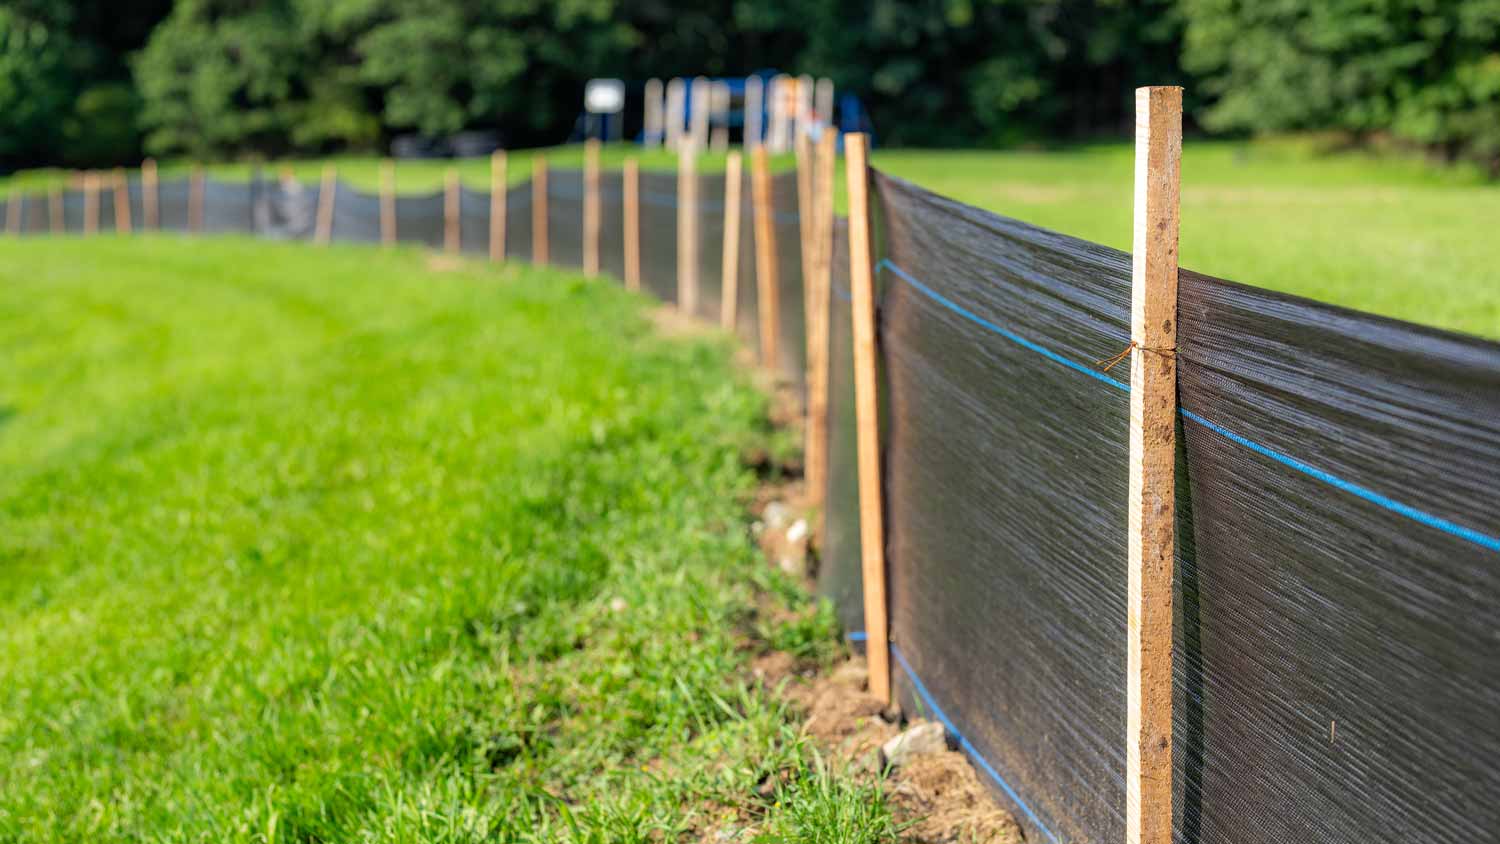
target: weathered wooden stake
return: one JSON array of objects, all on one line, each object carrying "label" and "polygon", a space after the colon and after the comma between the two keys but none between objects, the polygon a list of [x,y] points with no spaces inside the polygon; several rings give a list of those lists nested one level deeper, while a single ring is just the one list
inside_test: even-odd
[{"label": "weathered wooden stake", "polygon": [[460,185],[458,173],[455,168],[449,168],[445,175],[444,206],[444,247],[446,252],[457,253],[461,250],[461,227]]},{"label": "weathered wooden stake", "polygon": [[49,231],[57,235],[65,232],[66,227],[64,211],[63,189],[54,183],[49,189],[48,198],[49,224]]},{"label": "weathered wooden stake", "polygon": [[1128,510],[1128,595],[1126,844],[1172,844],[1172,727],[1173,597],[1175,505],[1176,345],[1182,88],[1165,86],[1137,88],[1133,258],[1130,418],[1130,468]]},{"label": "weathered wooden stake", "polygon": [[757,307],[760,336],[760,356],[762,365],[775,372],[779,367],[779,277],[772,191],[768,157],[768,144],[757,144],[752,151],[752,195],[756,249]]},{"label": "weathered wooden stake", "polygon": [[811,138],[799,130],[794,138],[794,148],[798,198],[799,255],[803,281],[804,314],[809,306],[812,292],[808,283],[811,275],[812,241],[811,224],[813,220],[812,184],[813,158]]},{"label": "weathered wooden stake", "polygon": [[331,238],[337,188],[336,170],[334,164],[326,164],[322,171],[315,225],[315,244],[326,245],[331,242]]},{"label": "weathered wooden stake", "polygon": [[585,158],[583,216],[583,268],[585,275],[592,277],[598,274],[600,266],[600,220],[601,216],[600,193],[600,143],[597,139],[591,138],[585,142]]},{"label": "weathered wooden stake", "polygon": [[533,217],[532,246],[532,263],[537,264],[547,264],[549,259],[548,224],[548,170],[545,155],[536,155],[533,160],[533,177],[532,184],[533,194],[532,213]]},{"label": "weathered wooden stake", "polygon": [[690,140],[679,146],[678,155],[677,273],[677,303],[680,311],[691,315],[697,313],[699,264],[698,211],[698,177],[696,165],[696,149]]},{"label": "weathered wooden stake", "polygon": [[505,257],[506,224],[508,188],[507,167],[507,156],[505,150],[496,150],[491,157],[490,202],[489,243],[489,256],[492,261],[502,261]]},{"label": "weathered wooden stake", "polygon": [[882,480],[880,475],[874,293],[868,189],[867,138],[862,132],[845,135],[849,222],[851,301],[857,429],[857,455],[865,625],[869,692],[885,703],[891,702],[890,687],[882,497]]},{"label": "weathered wooden stake", "polygon": [[807,489],[810,503],[816,508],[822,507],[826,482],[829,358],[830,300],[834,211],[833,196],[837,150],[837,134],[825,129],[816,148],[811,185],[812,208],[810,273],[807,283],[809,290],[809,307],[806,320],[808,344],[808,389],[805,455]]},{"label": "weathered wooden stake", "polygon": [[13,187],[9,201],[6,206],[6,217],[5,224],[6,232],[12,236],[19,235],[20,231],[22,204],[24,200],[23,195],[18,187]]},{"label": "weathered wooden stake", "polygon": [[204,228],[205,175],[202,166],[196,164],[191,168],[190,175],[189,206],[188,211],[190,232],[201,233]]},{"label": "weathered wooden stake", "polygon": [[383,160],[381,168],[380,209],[381,243],[386,247],[394,245],[398,237],[395,195],[395,161],[388,158]]},{"label": "weathered wooden stake", "polygon": [[624,206],[623,210],[624,266],[626,289],[633,291],[640,291],[640,246],[639,223],[640,202],[639,197],[639,164],[635,158],[625,160],[623,177]]},{"label": "weathered wooden stake", "polygon": [[147,158],[141,164],[141,174],[143,217],[143,228],[147,230],[156,230],[160,228],[159,209],[159,187],[157,165],[153,158]]},{"label": "weathered wooden stake", "polygon": [[725,204],[721,280],[721,326],[727,331],[735,331],[737,322],[739,252],[741,221],[740,217],[741,205],[742,165],[740,151],[730,151],[726,160]]},{"label": "weathered wooden stake", "polygon": [[112,189],[114,201],[115,221],[115,231],[122,233],[132,233],[132,220],[127,177],[124,168],[116,168],[113,174]]},{"label": "weathered wooden stake", "polygon": [[97,174],[92,171],[87,171],[83,173],[84,207],[83,234],[87,236],[96,234],[98,230],[100,213],[99,204],[99,186]]}]

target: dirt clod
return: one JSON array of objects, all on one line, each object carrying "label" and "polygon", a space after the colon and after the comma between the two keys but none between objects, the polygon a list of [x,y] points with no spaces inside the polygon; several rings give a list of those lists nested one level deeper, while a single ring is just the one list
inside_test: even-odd
[{"label": "dirt clod", "polygon": [[882,745],[881,756],[885,764],[893,768],[900,768],[909,765],[921,757],[945,752],[949,749],[946,733],[941,723],[925,722],[907,729]]}]

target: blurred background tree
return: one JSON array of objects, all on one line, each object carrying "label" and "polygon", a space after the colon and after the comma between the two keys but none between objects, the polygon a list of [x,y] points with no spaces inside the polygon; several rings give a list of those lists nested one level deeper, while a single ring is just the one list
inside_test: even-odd
[{"label": "blurred background tree", "polygon": [[1191,124],[1214,134],[1330,130],[1353,142],[1391,140],[1500,167],[1500,0],[701,0],[137,0],[126,5],[97,0],[9,0],[0,11],[0,166],[99,166],[137,161],[142,154],[241,157],[380,150],[398,133],[442,136],[469,129],[498,131],[509,145],[555,143],[569,136],[587,78],[616,75],[637,84],[650,77],[736,75],[769,68],[827,76],[865,100],[883,144],[974,146],[1118,137],[1130,126],[1133,88],[1141,84],[1184,84]]},{"label": "blurred background tree", "polygon": [[1430,148],[1447,158],[1470,157],[1488,162],[1493,173],[1500,167],[1500,0],[1180,0],[1187,23],[1182,64],[1199,78],[1211,104],[1201,116],[1206,128],[1218,130],[1267,131],[1336,129],[1348,132],[1355,141],[1385,136]]}]

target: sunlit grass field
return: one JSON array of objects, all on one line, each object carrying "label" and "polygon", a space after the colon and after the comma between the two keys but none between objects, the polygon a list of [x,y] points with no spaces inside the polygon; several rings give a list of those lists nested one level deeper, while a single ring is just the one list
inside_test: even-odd
[{"label": "sunlit grass field", "polygon": [[[1500,339],[1500,246],[1493,234],[1500,211],[1500,188],[1470,169],[1441,167],[1402,156],[1326,152],[1310,139],[1216,142],[1187,139],[1182,168],[1182,264],[1188,268],[1250,284],[1419,323]],[[1042,151],[875,150],[874,166],[961,201],[1116,248],[1130,249],[1133,154],[1128,142]],[[401,162],[396,174],[398,191],[436,191],[450,165],[475,189],[488,186],[488,160]],[[331,158],[342,178],[372,191],[380,184],[378,158]],[[604,153],[605,167],[618,167],[627,155],[640,155],[643,168],[669,170],[676,166],[668,153],[612,144]],[[287,167],[301,180],[316,180],[324,162],[300,161],[264,165],[271,172]],[[583,152],[576,146],[543,151],[554,166],[580,167]],[[527,179],[534,151],[517,151],[509,156],[511,181]],[[38,171],[15,176],[12,185],[40,186],[59,178],[55,172]],[[247,178],[251,165],[235,164],[210,168],[224,177]],[[704,155],[701,164],[710,173],[722,170],[723,156]],[[163,175],[184,172],[184,165],[169,164]],[[792,160],[782,156],[774,166],[788,168]]]},{"label": "sunlit grass field", "polygon": [[[830,659],[838,645],[832,618],[759,560],[746,531],[745,505],[757,481],[739,455],[774,443],[763,398],[736,374],[723,338],[662,339],[640,300],[609,284],[542,269],[433,261],[425,252],[232,240],[108,236],[0,241],[0,835],[0,842],[643,842],[752,825],[768,841],[892,842],[895,833],[879,790],[822,770],[783,709],[747,678],[748,644]],[[756,785],[778,771],[786,783],[772,794]]]}]

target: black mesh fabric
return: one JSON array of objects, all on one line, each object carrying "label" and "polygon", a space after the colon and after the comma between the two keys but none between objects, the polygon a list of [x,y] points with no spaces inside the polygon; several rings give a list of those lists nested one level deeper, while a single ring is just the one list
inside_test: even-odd
[{"label": "black mesh fabric", "polygon": [[619,171],[605,171],[600,173],[600,272],[617,281],[624,279],[623,178]]},{"label": "black mesh fabric", "polygon": [[1500,493],[1500,346],[1184,272],[1180,280],[1179,383],[1188,495],[1179,572],[1182,584],[1176,672],[1180,835],[1188,841],[1368,841],[1439,842],[1492,840],[1500,823],[1500,648]]},{"label": "black mesh fabric", "polygon": [[699,173],[698,178],[698,284],[698,317],[716,324],[720,321],[723,292],[723,245],[725,218],[725,183],[723,177],[716,174]]},{"label": "black mesh fabric", "polygon": [[737,332],[743,341],[759,355],[760,349],[759,318],[759,298],[757,274],[754,206],[750,173],[742,172],[739,253],[740,258],[737,285]]},{"label": "black mesh fabric", "polygon": [[251,233],[255,231],[254,218],[255,199],[259,188],[256,182],[222,182],[212,178],[204,178],[203,229],[205,233]]},{"label": "black mesh fabric", "polygon": [[459,217],[460,243],[461,251],[477,255],[487,255],[489,246],[490,193],[486,192],[477,192],[460,185]]},{"label": "black mesh fabric", "polygon": [[664,302],[677,303],[677,267],[676,263],[677,219],[676,175],[672,173],[641,172],[640,177],[640,252],[642,288]]},{"label": "black mesh fabric", "polygon": [[431,248],[441,248],[443,244],[444,224],[444,198],[441,192],[422,195],[397,195],[395,199],[396,229],[397,242],[422,244]]},{"label": "black mesh fabric", "polygon": [[381,241],[380,199],[378,195],[364,192],[336,180],[334,191],[334,202],[330,233],[330,241],[377,243]]},{"label": "black mesh fabric", "polygon": [[846,631],[864,630],[859,507],[858,502],[857,441],[852,344],[852,317],[849,282],[849,255],[847,220],[839,219],[835,224],[829,307],[828,468],[824,492],[823,523],[817,574],[819,593],[831,600]]},{"label": "black mesh fabric", "polygon": [[548,174],[548,228],[549,264],[573,268],[582,267],[583,221],[583,175],[581,170],[550,170]]},{"label": "black mesh fabric", "polygon": [[528,181],[508,187],[506,200],[507,218],[505,237],[505,256],[506,260],[530,261],[532,256],[532,232],[533,228],[532,211],[532,183]]},{"label": "black mesh fabric", "polygon": [[[160,228],[167,231],[187,232],[189,227],[190,185],[188,179],[175,179],[158,182],[158,211]],[[70,231],[76,230],[75,225],[70,219],[68,226]]]},{"label": "black mesh fabric", "polygon": [[98,232],[103,233],[113,232],[115,228],[115,218],[114,191],[108,187],[102,187],[97,191],[98,203]]},{"label": "black mesh fabric", "polygon": [[779,374],[799,386],[804,386],[806,369],[805,307],[801,260],[801,227],[798,209],[797,174],[789,171],[773,175],[771,180],[773,217],[777,245],[780,337],[778,345],[780,356]]},{"label": "black mesh fabric", "polygon": [[1128,256],[945,200],[892,177],[875,175],[884,246],[877,277],[885,421],[883,425],[891,632],[907,705],[947,721],[992,768],[991,784],[1020,796],[1010,800],[1031,840],[1090,841],[1123,837],[1127,440],[1128,393],[1091,368],[1092,361],[1111,356],[1127,344],[1131,269]]}]

